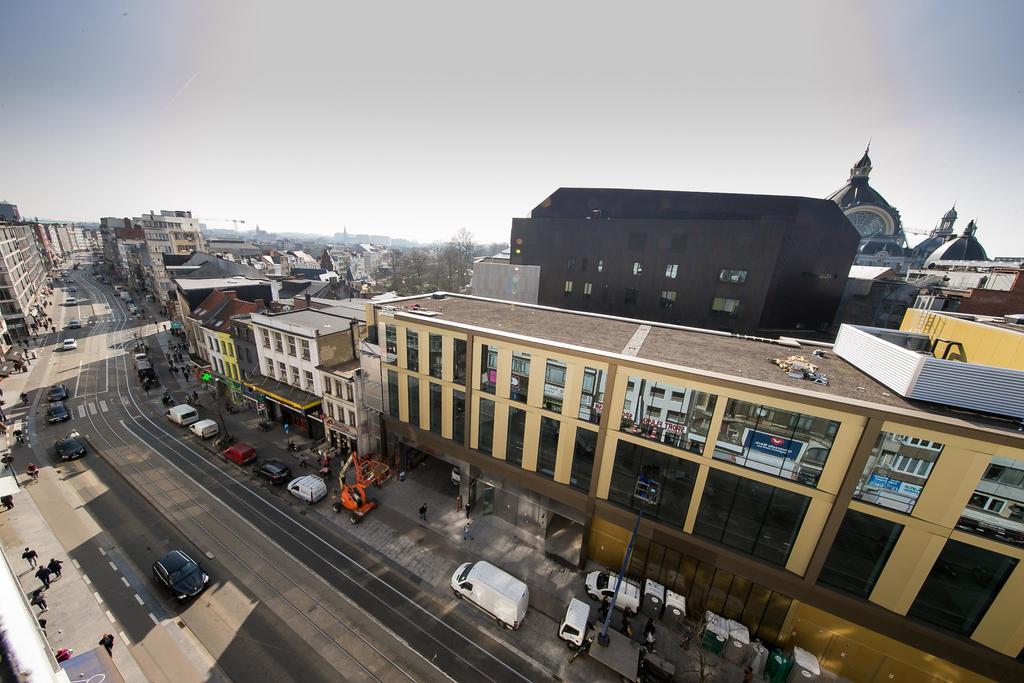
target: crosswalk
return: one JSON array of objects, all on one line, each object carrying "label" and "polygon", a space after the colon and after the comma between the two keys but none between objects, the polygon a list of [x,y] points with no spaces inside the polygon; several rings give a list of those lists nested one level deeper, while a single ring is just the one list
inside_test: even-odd
[{"label": "crosswalk", "polygon": [[98,403],[94,401],[79,404],[77,408],[78,417],[84,418],[88,415],[96,416],[100,413],[107,413],[109,409],[106,401],[101,399]]}]

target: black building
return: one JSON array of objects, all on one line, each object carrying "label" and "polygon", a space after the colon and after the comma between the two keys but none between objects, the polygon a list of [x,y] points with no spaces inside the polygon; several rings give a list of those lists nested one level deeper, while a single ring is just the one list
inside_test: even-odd
[{"label": "black building", "polygon": [[796,334],[804,336],[830,333],[859,241],[858,232],[833,201],[799,197],[640,190],[561,188],[532,210],[531,217],[513,219],[511,265],[541,265],[538,303],[543,305],[741,333],[763,335]]}]

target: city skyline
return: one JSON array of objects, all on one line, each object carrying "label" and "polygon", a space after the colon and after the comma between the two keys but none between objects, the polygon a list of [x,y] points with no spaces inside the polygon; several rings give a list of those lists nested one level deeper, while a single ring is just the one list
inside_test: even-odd
[{"label": "city skyline", "polygon": [[10,36],[0,47],[0,85],[8,95],[0,106],[8,159],[0,173],[0,198],[17,203],[24,215],[95,222],[102,216],[135,216],[151,209],[187,209],[212,227],[231,227],[231,217],[272,232],[370,233],[432,242],[466,227],[481,242],[507,240],[511,224],[559,187],[663,189],[824,197],[839,188],[871,139],[872,185],[900,212],[913,244],[956,202],[959,233],[973,217],[990,257],[1024,254],[1013,191],[1020,183],[1022,69],[1013,40],[1024,14],[1018,5],[959,6],[931,3],[869,3],[853,8],[807,3],[745,8],[741,20],[731,8],[640,7],[620,15],[612,5],[521,5],[515,13],[487,13],[477,7],[407,8],[398,22],[383,8],[311,4],[302,8],[185,2],[158,8],[130,2],[116,8],[98,3],[21,5],[7,10]]}]

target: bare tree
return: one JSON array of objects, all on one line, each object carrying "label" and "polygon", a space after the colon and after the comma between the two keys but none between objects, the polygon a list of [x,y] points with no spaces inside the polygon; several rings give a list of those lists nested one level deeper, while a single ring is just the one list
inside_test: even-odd
[{"label": "bare tree", "polygon": [[688,643],[684,645],[684,651],[680,662],[682,666],[677,672],[678,680],[699,683],[706,683],[711,680],[715,673],[715,668],[710,659],[707,651],[703,646],[704,639],[707,625],[705,612],[701,612],[698,620],[690,632],[692,634]]}]

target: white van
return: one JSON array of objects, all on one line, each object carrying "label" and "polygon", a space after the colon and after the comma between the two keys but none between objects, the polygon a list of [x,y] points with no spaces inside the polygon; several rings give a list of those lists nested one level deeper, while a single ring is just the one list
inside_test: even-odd
[{"label": "white van", "polygon": [[120,294],[120,298],[125,301],[126,301],[131,298],[131,296],[129,292],[125,291],[121,291]]},{"label": "white van", "polygon": [[529,599],[529,590],[525,583],[485,561],[480,561],[473,563],[463,563],[452,575],[451,586],[454,593],[459,599],[466,598],[495,618],[499,625],[512,629],[518,629],[522,623],[527,611]]},{"label": "white van", "polygon": [[313,475],[305,475],[292,480],[288,485],[289,492],[299,498],[311,505],[324,498],[327,494],[327,488],[324,480],[317,476]]},{"label": "white van", "polygon": [[570,648],[575,648],[581,646],[586,635],[590,612],[590,605],[574,597],[569,604],[558,631],[558,636],[565,641]]},{"label": "white van", "polygon": [[192,406],[186,405],[176,405],[166,411],[166,416],[173,422],[181,426],[187,426],[199,421],[199,414]]},{"label": "white van", "polygon": [[219,434],[219,427],[216,421],[209,419],[205,419],[193,423],[189,428],[192,432],[203,439],[207,439]]}]

